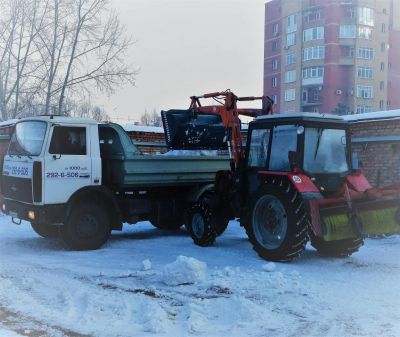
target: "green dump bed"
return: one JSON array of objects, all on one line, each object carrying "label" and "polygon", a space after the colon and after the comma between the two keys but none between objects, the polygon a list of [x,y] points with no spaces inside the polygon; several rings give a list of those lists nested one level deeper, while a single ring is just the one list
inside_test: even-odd
[{"label": "green dump bed", "polygon": [[144,155],[140,153],[127,134],[119,125],[110,123],[99,126],[99,133],[103,172],[103,182],[118,189],[124,189],[134,187],[155,187],[199,184],[212,183],[215,178],[216,172],[223,170],[230,170],[230,162],[228,157],[212,156]]}]

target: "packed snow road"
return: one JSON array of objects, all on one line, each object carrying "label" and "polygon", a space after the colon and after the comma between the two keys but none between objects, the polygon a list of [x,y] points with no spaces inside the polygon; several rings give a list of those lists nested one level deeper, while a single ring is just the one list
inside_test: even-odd
[{"label": "packed snow road", "polygon": [[121,337],[144,336],[383,336],[400,336],[400,236],[366,241],[360,252],[347,259],[322,259],[310,246],[301,258],[287,264],[273,264],[262,260],[255,254],[238,224],[233,222],[214,247],[204,249],[193,245],[185,230],[170,232],[155,229],[148,223],[128,227],[121,233],[116,232],[102,250],[87,252],[74,252],[66,250],[57,240],[42,239],[35,234],[27,223],[20,226],[13,225],[7,217],[0,217],[0,337],[70,336]]}]

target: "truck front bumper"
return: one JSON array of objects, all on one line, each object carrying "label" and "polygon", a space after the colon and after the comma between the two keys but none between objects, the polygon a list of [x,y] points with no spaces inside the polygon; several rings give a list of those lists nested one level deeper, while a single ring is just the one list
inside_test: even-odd
[{"label": "truck front bumper", "polygon": [[49,224],[63,223],[65,218],[65,205],[50,205],[40,206],[22,203],[4,198],[2,202],[1,208],[3,213],[12,217],[16,219],[26,220],[26,221],[44,224]]}]

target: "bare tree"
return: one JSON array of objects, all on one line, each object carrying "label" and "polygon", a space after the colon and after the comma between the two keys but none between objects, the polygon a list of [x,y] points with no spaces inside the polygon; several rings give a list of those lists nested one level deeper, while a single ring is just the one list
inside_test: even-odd
[{"label": "bare tree", "polygon": [[133,43],[132,39],[125,34],[125,30],[118,17],[109,7],[109,0],[30,0],[0,0],[0,110],[2,118],[15,117],[26,109],[33,111],[41,110],[45,113],[70,113],[71,102],[82,102],[96,90],[111,95],[117,87],[124,84],[134,84],[135,71],[126,61],[127,52]]},{"label": "bare tree", "polygon": [[140,121],[141,125],[156,126],[162,126],[162,122],[160,113],[158,113],[156,109],[153,109],[151,113],[146,110],[145,111],[142,115],[141,114]]}]

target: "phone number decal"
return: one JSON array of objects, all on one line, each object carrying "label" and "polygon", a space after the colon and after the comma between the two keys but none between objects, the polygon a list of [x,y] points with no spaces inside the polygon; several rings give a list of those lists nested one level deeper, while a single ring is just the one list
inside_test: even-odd
[{"label": "phone number decal", "polygon": [[47,172],[46,174],[46,178],[49,179],[57,179],[74,178],[78,178],[79,176],[79,172],[74,172],[68,171],[70,172]]},{"label": "phone number decal", "polygon": [[31,168],[29,165],[23,164],[18,165],[18,166],[14,164],[9,164],[5,163],[3,167],[3,174],[7,176],[16,177],[27,178],[31,178],[32,173]]}]

